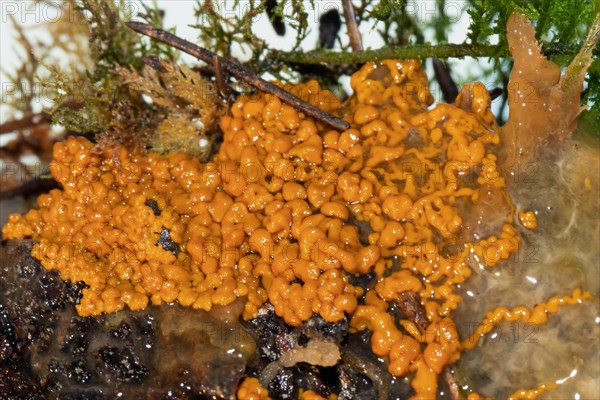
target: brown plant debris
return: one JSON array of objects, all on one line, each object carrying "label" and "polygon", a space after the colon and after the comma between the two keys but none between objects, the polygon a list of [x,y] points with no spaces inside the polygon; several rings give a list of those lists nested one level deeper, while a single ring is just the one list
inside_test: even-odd
[{"label": "brown plant debris", "polygon": [[[252,71],[245,68],[236,62],[221,58],[221,68],[233,76],[258,89],[264,92],[274,95],[284,102],[312,117],[338,130],[345,130],[350,128],[350,124],[342,120],[327,112],[323,111],[317,107],[300,99],[274,84],[267,81],[261,78]],[[126,24],[133,30],[148,36],[156,40],[170,45],[176,48],[200,59],[212,65],[215,56],[218,57],[215,53],[189,42],[161,29],[155,28],[150,25],[137,22],[131,21]]]},{"label": "brown plant debris", "polygon": [[508,20],[507,35],[510,51],[514,59],[514,66],[511,73],[508,88],[508,99],[510,114],[508,121],[502,129],[507,151],[504,165],[508,171],[535,159],[535,153],[553,141],[561,141],[570,137],[577,125],[577,116],[585,109],[580,106],[580,98],[586,72],[592,62],[592,54],[600,33],[600,13],[592,24],[587,38],[581,50],[561,76],[561,68],[543,55],[536,39],[535,30],[530,21],[522,14],[512,14]]}]

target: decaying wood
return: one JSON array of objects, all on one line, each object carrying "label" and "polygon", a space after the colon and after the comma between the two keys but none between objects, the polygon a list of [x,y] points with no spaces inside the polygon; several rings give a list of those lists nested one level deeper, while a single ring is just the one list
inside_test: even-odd
[{"label": "decaying wood", "polygon": [[424,331],[429,326],[429,320],[427,319],[425,309],[421,303],[419,294],[412,291],[404,291],[400,293],[398,300],[394,300],[394,303],[406,317],[409,320],[413,322]]}]

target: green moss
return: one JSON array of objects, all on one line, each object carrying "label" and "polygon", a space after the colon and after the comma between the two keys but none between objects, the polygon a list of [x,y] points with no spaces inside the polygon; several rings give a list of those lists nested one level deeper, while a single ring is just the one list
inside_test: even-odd
[{"label": "green moss", "polygon": [[[298,81],[317,78],[331,89],[339,91],[339,74],[349,75],[359,63],[387,58],[427,58],[482,57],[494,59],[493,69],[483,72],[495,80],[487,84],[504,87],[511,65],[506,41],[505,23],[511,12],[518,11],[533,19],[545,54],[564,67],[574,58],[585,39],[590,24],[600,7],[596,0],[474,0],[468,2],[470,23],[467,43],[452,44],[446,43],[446,33],[456,22],[444,14],[447,0],[435,0],[437,16],[423,20],[420,14],[412,12],[404,0],[388,0],[375,3],[363,0],[355,8],[358,22],[372,27],[375,34],[379,34],[386,44],[382,48],[356,52],[351,51],[345,40],[340,50],[315,49],[307,52],[301,51],[310,30],[316,28],[309,19],[310,7],[317,8],[317,3],[298,0],[280,0],[271,11],[283,19],[295,39],[285,51],[276,50],[254,33],[253,21],[266,10],[265,1],[257,0],[242,3],[238,0],[227,6],[228,10],[238,6],[247,12],[233,15],[219,8],[222,3],[197,0],[196,10],[199,44],[226,57],[232,57],[232,48],[239,45],[246,53],[241,55],[246,66],[260,74],[269,73],[283,81]],[[13,78],[14,83],[33,82],[40,76],[38,66],[42,65],[49,71],[43,83],[54,104],[52,111],[55,122],[73,131],[111,137],[140,137],[140,143],[147,145],[145,138],[168,117],[168,109],[143,101],[140,91],[123,84],[123,77],[115,71],[124,69],[136,72],[144,79],[142,71],[147,57],[157,57],[172,63],[177,60],[177,52],[168,46],[142,37],[128,28],[125,23],[129,18],[127,0],[83,0],[72,4],[78,25],[53,24],[54,46],[60,46],[60,31],[68,37],[85,36],[88,47],[79,57],[83,69],[71,68],[60,70],[57,63],[42,57],[26,59]],[[587,86],[582,102],[590,108],[584,114],[587,119],[600,121],[600,71],[597,47],[593,52],[594,63],[586,78]],[[145,12],[136,14],[152,26],[162,27],[163,19],[157,3],[144,2]],[[27,111],[32,99],[26,96],[27,88],[22,86],[19,101],[12,106]],[[28,54],[45,53],[47,49],[35,49],[26,40],[22,40]],[[426,31],[435,32],[434,43],[423,43]],[[490,43],[497,34],[498,45]],[[245,91],[246,87],[238,86],[238,90]]]}]

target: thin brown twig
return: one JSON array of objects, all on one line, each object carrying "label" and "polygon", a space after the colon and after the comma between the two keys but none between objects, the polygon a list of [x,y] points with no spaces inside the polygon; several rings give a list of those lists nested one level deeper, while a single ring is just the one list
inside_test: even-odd
[{"label": "thin brown twig", "polygon": [[233,94],[230,86],[226,83],[223,71],[219,57],[216,54],[213,58],[213,64],[214,68],[216,85],[220,95],[229,102]]},{"label": "thin brown twig", "polygon": [[450,67],[437,58],[433,58],[432,62],[435,76],[440,86],[445,102],[450,103],[454,102],[459,92],[458,88],[451,75]]},{"label": "thin brown twig", "polygon": [[52,120],[51,115],[44,112],[38,113],[30,114],[21,119],[8,121],[0,125],[0,135],[14,132],[19,130],[34,127],[46,123],[50,123]]},{"label": "thin brown twig", "polygon": [[59,187],[58,183],[53,178],[39,177],[35,177],[20,184],[6,189],[3,187],[0,191],[0,200],[8,199],[19,196],[27,196],[43,192],[46,192],[52,189]]},{"label": "thin brown twig", "polygon": [[130,21],[127,26],[137,32],[169,45],[206,62],[213,65],[213,57],[219,57],[220,63],[223,70],[227,73],[264,92],[274,95],[284,102],[303,112],[307,115],[316,119],[338,130],[345,130],[351,127],[349,123],[304,101],[281,88],[261,78],[256,74],[236,62],[223,58],[208,50],[176,36],[166,31],[159,29],[147,24]]},{"label": "thin brown twig", "polygon": [[497,87],[490,90],[489,91],[489,95],[491,100],[494,100],[503,94],[503,89],[499,87]]},{"label": "thin brown twig", "polygon": [[349,36],[350,42],[351,47],[353,51],[363,51],[362,39],[359,31],[353,5],[351,0],[344,0],[342,1],[344,16]]}]

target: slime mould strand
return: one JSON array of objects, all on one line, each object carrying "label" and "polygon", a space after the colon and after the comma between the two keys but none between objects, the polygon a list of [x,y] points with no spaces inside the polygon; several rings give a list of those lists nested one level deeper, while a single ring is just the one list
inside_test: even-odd
[{"label": "slime mould strand", "polygon": [[[481,191],[503,191],[506,182],[497,173],[497,157],[493,151],[500,139],[487,90],[479,83],[467,84],[452,104],[433,104],[426,76],[418,61],[387,61],[365,64],[350,80],[355,94],[344,104],[314,81],[283,88],[326,112],[339,112],[352,127],[341,132],[318,128],[313,120],[270,94],[240,96],[220,122],[224,142],[211,162],[203,164],[184,152],[161,155],[123,147],[98,150],[87,139],[71,137],[55,146],[52,175],[63,187],[38,198],[39,209],[11,217],[3,230],[4,239],[31,237],[37,241],[32,253],[48,269],[58,270],[63,279],[87,284],[77,311],[82,317],[179,301],[181,305],[205,310],[245,298],[244,319],[253,319],[267,300],[288,325],[298,326],[316,313],[330,323],[350,315],[352,331],[371,329],[371,347],[375,355],[389,359],[388,371],[397,377],[413,373],[414,399],[435,398],[439,374],[473,342],[461,342],[451,315],[462,299],[454,290],[471,275],[470,257],[491,267],[508,258],[518,249],[520,238],[509,214],[499,235],[463,245],[457,255],[443,256],[442,248],[455,244],[462,222],[458,204],[477,207]],[[389,303],[401,301],[408,291],[423,305],[421,321],[402,320],[399,329],[388,309]],[[268,392],[253,378],[244,380],[237,391],[240,398],[254,399],[268,398]],[[350,276],[373,272],[377,275],[376,287],[367,291],[350,283]],[[531,316],[522,310],[492,312],[489,320],[510,319],[512,314],[541,322],[539,305]],[[554,313],[557,304],[571,300],[551,300],[543,309]],[[527,228],[536,228],[530,214],[522,214]],[[358,224],[369,228],[359,233]],[[399,268],[391,260],[400,258]],[[578,292],[576,298],[589,296]]]}]

